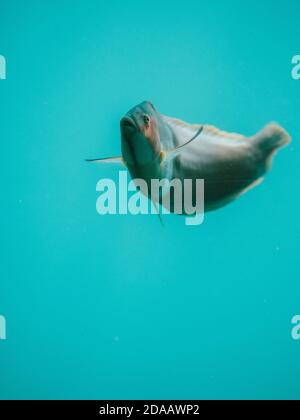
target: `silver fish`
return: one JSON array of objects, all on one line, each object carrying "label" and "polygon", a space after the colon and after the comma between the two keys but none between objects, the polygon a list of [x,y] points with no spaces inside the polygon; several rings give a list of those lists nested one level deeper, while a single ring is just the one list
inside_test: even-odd
[{"label": "silver fish", "polygon": [[[279,149],[290,143],[290,136],[284,129],[274,123],[268,125],[256,135],[249,137],[238,134],[225,132],[211,125],[199,124],[189,124],[180,120],[162,115],[155,108],[151,102],[146,101],[131,109],[121,120],[121,142],[122,156],[103,159],[95,159],[87,161],[98,163],[117,163],[125,165],[128,169],[132,178],[145,180],[149,187],[145,193],[148,197],[159,204],[163,204],[161,196],[157,197],[149,197],[150,185],[152,179],[184,180],[189,179],[193,180],[204,179],[205,185],[205,212],[225,206],[262,182],[266,173],[270,170],[274,156]],[[171,199],[168,211],[176,213],[176,203]]]}]

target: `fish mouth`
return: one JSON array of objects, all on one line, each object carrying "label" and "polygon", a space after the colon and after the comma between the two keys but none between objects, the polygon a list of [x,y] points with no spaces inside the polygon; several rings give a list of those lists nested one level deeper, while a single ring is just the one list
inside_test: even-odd
[{"label": "fish mouth", "polygon": [[128,130],[128,129],[132,130],[132,129],[136,130],[137,128],[137,126],[133,118],[129,117],[130,116],[126,116],[124,117],[123,117],[120,124],[121,124],[121,128]]}]

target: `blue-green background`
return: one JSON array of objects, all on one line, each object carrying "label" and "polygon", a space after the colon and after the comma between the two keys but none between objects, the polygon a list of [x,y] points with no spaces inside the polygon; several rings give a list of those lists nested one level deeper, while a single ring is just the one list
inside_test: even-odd
[{"label": "blue-green background", "polygon": [[[0,53],[7,58],[7,80],[0,82],[1,194],[1,256],[0,313],[7,318],[7,341],[0,341],[0,398],[140,399],[255,398],[300,398],[300,343],[291,339],[291,318],[300,312],[299,251],[299,141],[300,135],[299,104],[300,82],[291,78],[291,57],[300,53],[299,0],[268,0],[256,5],[251,1],[161,1],[39,0],[15,1],[2,0],[0,7]],[[99,216],[95,209],[97,181],[102,177],[117,178],[118,168],[86,165],[84,158],[120,154],[119,119],[130,108],[144,99],[150,99],[162,113],[192,122],[211,123],[223,129],[251,135],[271,120],[279,121],[293,135],[293,144],[278,155],[274,167],[264,184],[228,207],[208,215],[202,227],[186,227],[181,217],[166,216],[164,230],[155,216]]]}]

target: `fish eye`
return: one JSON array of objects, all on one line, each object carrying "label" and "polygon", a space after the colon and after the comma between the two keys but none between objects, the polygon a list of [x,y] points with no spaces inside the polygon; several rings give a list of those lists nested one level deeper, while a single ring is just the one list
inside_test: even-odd
[{"label": "fish eye", "polygon": [[143,117],[143,121],[145,125],[149,125],[151,120],[150,121],[150,117],[146,114],[144,114]]}]

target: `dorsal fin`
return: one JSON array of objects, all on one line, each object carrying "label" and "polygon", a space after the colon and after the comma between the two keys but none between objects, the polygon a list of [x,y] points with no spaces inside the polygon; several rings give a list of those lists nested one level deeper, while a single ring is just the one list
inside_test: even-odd
[{"label": "dorsal fin", "polygon": [[245,139],[245,136],[242,135],[237,133],[234,133],[223,131],[214,126],[210,125],[204,125],[205,133],[213,135],[219,137],[237,140],[241,140]]},{"label": "dorsal fin", "polygon": [[166,116],[162,116],[165,121],[171,128],[176,137],[179,144],[183,144],[199,130],[199,128],[203,127],[203,135],[207,135],[236,140],[241,140],[245,139],[245,136],[236,133],[232,133],[220,130],[216,127],[211,125],[193,124],[189,124],[179,119],[173,118]]}]

